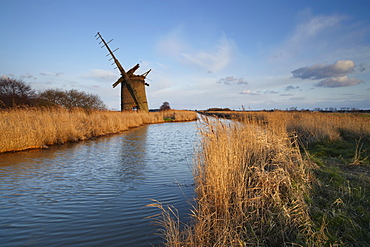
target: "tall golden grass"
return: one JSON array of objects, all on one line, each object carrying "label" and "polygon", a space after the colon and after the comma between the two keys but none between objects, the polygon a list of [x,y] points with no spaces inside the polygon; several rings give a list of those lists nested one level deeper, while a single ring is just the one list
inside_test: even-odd
[{"label": "tall golden grass", "polygon": [[[332,113],[310,112],[292,112],[277,111],[273,112],[222,112],[221,117],[223,116],[243,122],[244,121],[254,120],[260,125],[269,125],[270,129],[278,133],[282,132],[295,133],[299,136],[300,140],[306,145],[319,141],[330,140],[337,140],[344,136],[360,139],[367,138],[370,136],[370,114],[366,113]],[[207,115],[220,114],[216,112],[209,112]]]},{"label": "tall golden grass", "polygon": [[19,109],[5,110],[0,111],[0,152],[17,151],[33,148],[45,147],[47,145],[83,140],[93,137],[116,133],[145,124],[158,123],[163,123],[165,118],[170,118],[176,121],[189,121],[197,119],[197,113],[189,111],[180,111],[174,110],[150,113],[144,112],[124,112],[102,111],[88,111],[81,109],[74,109],[70,110],[63,108],[25,108],[27,109],[17,108]]},{"label": "tall golden grass", "polygon": [[200,128],[201,138],[201,148],[197,156],[194,170],[196,201],[191,216],[193,220],[191,224],[182,227],[175,210],[171,207],[167,208],[158,202],[150,205],[159,207],[163,211],[161,222],[165,229],[166,246],[322,246],[327,242],[328,238],[325,233],[325,224],[319,226],[315,225],[310,216],[309,206],[305,200],[310,194],[310,189],[314,179],[310,171],[315,165],[307,159],[303,159],[297,142],[308,144],[316,141],[327,140],[334,140],[346,134],[350,134],[355,138],[370,138],[370,119],[357,115],[348,115],[316,113],[296,113],[280,112],[264,113],[241,113],[236,117],[240,122],[226,122],[204,118],[204,126]]}]

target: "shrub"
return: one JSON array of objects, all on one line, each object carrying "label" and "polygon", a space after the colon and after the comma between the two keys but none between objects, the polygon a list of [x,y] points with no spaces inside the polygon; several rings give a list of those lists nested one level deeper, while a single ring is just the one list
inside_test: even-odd
[{"label": "shrub", "polygon": [[76,107],[87,109],[103,110],[107,108],[98,95],[89,94],[82,91],[79,91],[75,89],[68,90],[54,89],[48,89],[38,95],[38,101],[39,105],[44,106],[55,106],[59,105],[69,109]]},{"label": "shrub", "polygon": [[169,102],[163,102],[163,103],[160,107],[160,111],[170,110],[171,108]]},{"label": "shrub", "polygon": [[27,106],[33,105],[35,94],[34,90],[32,90],[30,85],[19,79],[9,78],[4,76],[0,78],[0,108],[6,108],[18,106],[23,105],[29,105]]}]

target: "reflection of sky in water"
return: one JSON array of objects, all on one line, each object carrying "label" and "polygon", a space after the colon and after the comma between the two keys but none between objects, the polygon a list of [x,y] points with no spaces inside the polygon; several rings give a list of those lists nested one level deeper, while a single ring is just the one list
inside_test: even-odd
[{"label": "reflection of sky in water", "polygon": [[[144,169],[146,168],[145,157],[147,137],[147,127],[142,127],[132,132],[128,133],[122,141],[121,146],[117,147],[119,168],[121,173],[121,181],[127,184],[134,182],[136,180],[141,180],[145,179],[145,174]],[[131,185],[134,186],[134,184]]]},{"label": "reflection of sky in water", "polygon": [[158,213],[155,208],[145,208],[144,205],[151,203],[149,199],[154,199],[175,205],[182,214],[186,213],[193,195],[193,187],[189,186],[178,187],[178,184],[189,185],[193,184],[191,172],[192,158],[197,134],[195,121],[187,123],[168,123],[143,126],[121,134],[78,143],[71,143],[60,146],[53,146],[46,150],[36,150],[0,155],[0,235],[8,237],[2,239],[2,244],[22,245],[28,243],[32,245],[52,245],[79,244],[88,246],[106,244],[111,246],[128,244],[138,246],[150,246],[149,242],[155,245],[161,238],[153,234],[157,227],[144,217]]}]

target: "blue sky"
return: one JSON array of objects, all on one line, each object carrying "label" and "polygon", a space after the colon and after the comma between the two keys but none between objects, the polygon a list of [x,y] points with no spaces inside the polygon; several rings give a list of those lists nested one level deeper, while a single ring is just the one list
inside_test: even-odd
[{"label": "blue sky", "polygon": [[147,78],[150,86],[146,88],[150,108],[158,108],[164,101],[168,101],[171,107],[177,109],[206,109],[212,107],[226,107],[237,110],[242,108],[255,110],[262,109],[284,109],[292,107],[313,109],[317,107],[353,107],[363,109],[370,109],[370,0],[307,1],[301,0],[270,1],[230,0],[226,1],[176,0],[157,1],[151,0],[132,1],[32,0],[0,0],[0,26],[1,30],[0,49],[0,76],[22,78],[37,90],[53,88],[81,90],[98,95],[112,109],[120,109],[119,89],[111,86],[120,76],[106,56],[107,52],[94,37],[99,31],[106,40],[114,39],[110,44],[111,49],[120,48],[115,54],[126,70],[140,63],[139,75],[152,68]]}]

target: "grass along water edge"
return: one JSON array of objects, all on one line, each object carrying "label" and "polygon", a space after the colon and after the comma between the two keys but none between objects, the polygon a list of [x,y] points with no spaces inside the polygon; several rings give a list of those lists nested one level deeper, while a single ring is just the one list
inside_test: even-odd
[{"label": "grass along water edge", "polygon": [[274,113],[240,113],[234,118],[243,123],[229,123],[205,118],[204,125],[200,128],[201,136],[201,146],[194,165],[194,175],[196,196],[191,216],[192,222],[186,225],[182,224],[173,208],[164,206],[158,202],[150,205],[159,207],[163,211],[161,220],[164,231],[166,246],[365,246],[369,243],[370,203],[369,151],[370,147],[370,120],[366,115],[356,114],[347,114],[272,112]]},{"label": "grass along water edge", "polygon": [[4,110],[0,111],[0,153],[14,151],[18,151],[35,148],[41,148],[49,145],[84,140],[94,137],[117,133],[145,124],[163,123],[165,118],[170,118],[176,121],[193,121],[197,119],[197,113],[190,111],[173,110],[157,112],[148,112],[132,111],[128,112],[100,111],[89,111],[77,108],[69,110],[64,108],[17,108],[19,109]]}]

